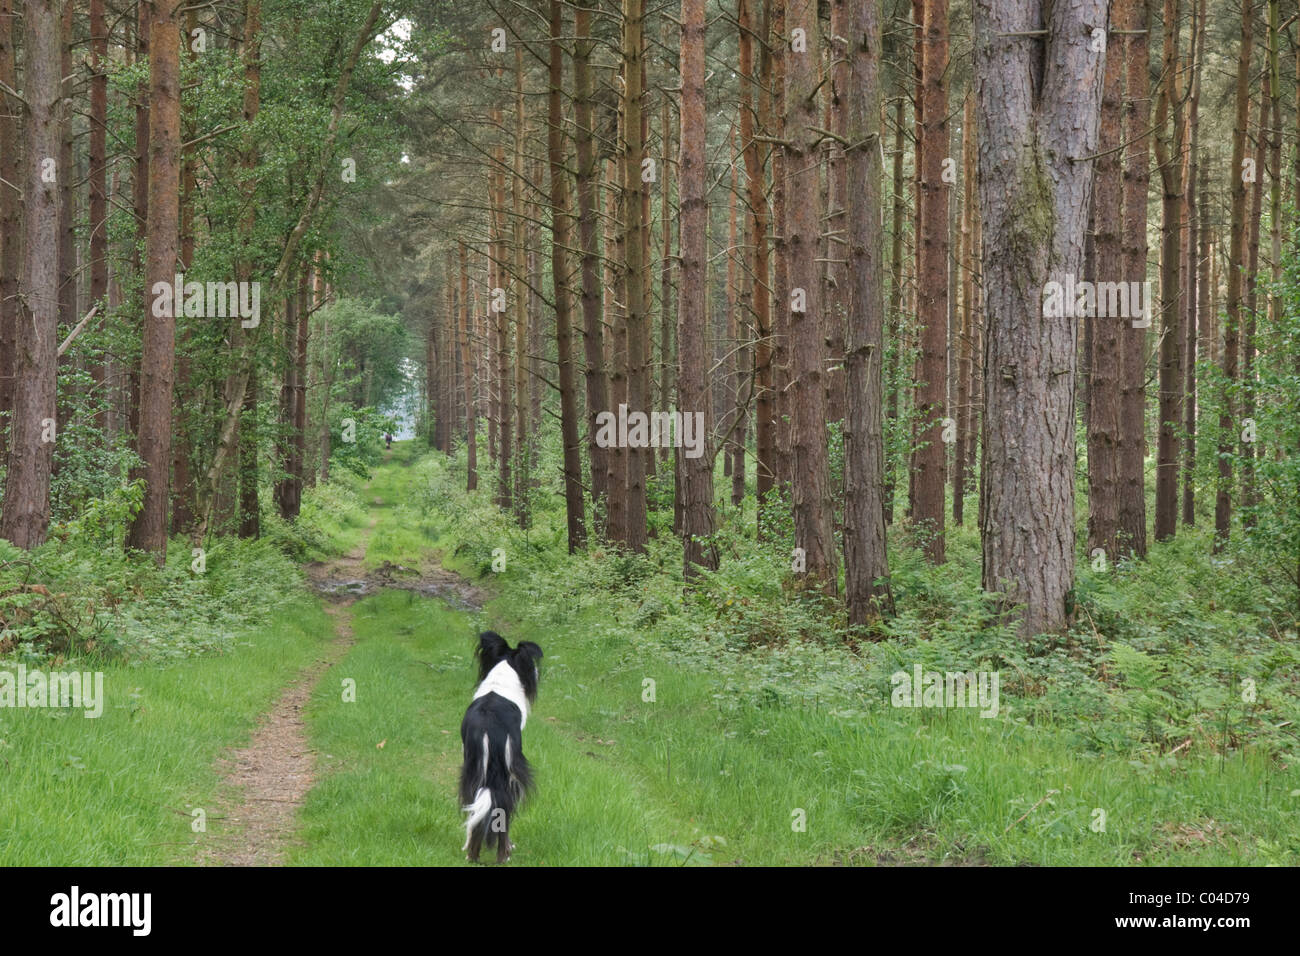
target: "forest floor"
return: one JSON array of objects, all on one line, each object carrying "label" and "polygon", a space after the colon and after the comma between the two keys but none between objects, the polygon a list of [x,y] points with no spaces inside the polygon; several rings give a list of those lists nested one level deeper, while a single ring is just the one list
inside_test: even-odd
[{"label": "forest floor", "polygon": [[[853,714],[841,707],[734,706],[719,675],[658,652],[651,640],[631,642],[601,625],[620,615],[613,602],[593,618],[580,608],[553,607],[521,577],[488,572],[452,535],[436,534],[429,522],[464,513],[457,496],[442,497],[441,458],[420,457],[412,442],[376,470],[360,494],[378,516],[359,570],[348,586],[360,595],[347,609],[355,639],[332,673],[356,680],[356,703],[342,700],[337,679],[318,684],[307,712],[308,733],[321,757],[317,784],[304,798],[297,841],[287,850],[289,864],[442,865],[462,863],[462,816],[454,798],[460,761],[459,723],[476,681],[472,652],[476,631],[491,626],[512,642],[534,640],[544,647],[541,690],[523,740],[539,786],[513,826],[516,865],[908,865],[1240,863],[1289,852],[1287,781],[1295,776],[1249,756],[1222,766],[1195,761],[1160,778],[1124,759],[1080,760],[1063,730],[979,719],[969,712]],[[1110,815],[1108,831],[1094,829],[1098,805]],[[539,624],[539,601],[563,626]],[[475,575],[494,584],[483,590],[468,580]],[[518,540],[500,545],[518,555]]]},{"label": "forest floor", "polygon": [[[1146,762],[1118,753],[1081,753],[1069,722],[1016,716],[1016,702],[1003,697],[1009,716],[985,721],[971,711],[895,709],[830,689],[816,702],[781,692],[781,672],[760,648],[738,653],[657,625],[650,593],[636,589],[628,599],[592,586],[545,525],[508,534],[466,496],[444,460],[405,443],[353,488],[360,503],[330,534],[335,556],[306,565],[304,586],[267,626],[241,633],[227,652],[158,663],[104,662],[108,704],[100,720],[29,710],[0,714],[0,861],[28,865],[463,865],[463,817],[456,798],[460,720],[474,689],[474,636],[485,627],[544,647],[541,688],[523,740],[539,784],[512,827],[515,865],[1229,865],[1294,862],[1300,839],[1294,809],[1300,786],[1296,769],[1251,748],[1226,759],[1203,747]],[[818,668],[860,674],[863,660],[842,650],[818,657]],[[753,697],[736,683],[762,662],[776,691]],[[510,552],[509,571],[488,571],[496,547]],[[541,557],[532,575],[523,571],[528,547]],[[562,577],[558,588],[536,574]]]}]

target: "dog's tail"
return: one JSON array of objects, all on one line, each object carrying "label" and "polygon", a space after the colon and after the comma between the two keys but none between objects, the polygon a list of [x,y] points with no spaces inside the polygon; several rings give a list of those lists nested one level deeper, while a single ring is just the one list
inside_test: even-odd
[{"label": "dog's tail", "polygon": [[470,814],[466,822],[466,841],[461,851],[468,850],[473,831],[487,819],[492,809],[492,793],[487,787],[482,787],[477,792],[473,801],[467,806],[463,807],[464,811]]},{"label": "dog's tail", "polygon": [[466,823],[466,842],[462,850],[467,850],[474,832],[480,827],[485,828],[484,841],[489,847],[495,843],[497,832],[489,818],[495,811],[502,811],[507,827],[516,809],[533,785],[531,767],[521,753],[514,752],[509,737],[496,738],[485,732],[473,739],[473,749],[467,747],[461,778],[460,793],[463,811],[469,814]]}]

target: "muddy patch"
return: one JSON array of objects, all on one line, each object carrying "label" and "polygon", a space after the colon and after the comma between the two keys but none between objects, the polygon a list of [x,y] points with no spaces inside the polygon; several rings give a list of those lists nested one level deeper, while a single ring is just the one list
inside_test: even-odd
[{"label": "muddy patch", "polygon": [[386,588],[406,590],[427,597],[438,598],[457,611],[474,612],[481,610],[488,596],[460,575],[437,566],[428,567],[422,570],[388,562],[372,570],[365,570],[360,562],[343,561],[317,562],[306,567],[309,582],[317,592],[335,602],[350,603]]}]

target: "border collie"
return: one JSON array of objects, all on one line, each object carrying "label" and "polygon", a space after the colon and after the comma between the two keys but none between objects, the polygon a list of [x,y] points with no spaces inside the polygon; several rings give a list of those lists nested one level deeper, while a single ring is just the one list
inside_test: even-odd
[{"label": "border collie", "polygon": [[538,682],[537,662],[544,656],[541,647],[525,640],[512,650],[502,636],[488,630],[480,634],[477,654],[480,682],[461,725],[464,758],[460,778],[459,794],[463,811],[468,813],[465,846],[470,861],[478,862],[482,845],[496,846],[498,864],[508,860],[513,848],[509,838],[509,826],[512,815],[532,786],[532,771],[522,752],[521,738],[531,702],[535,700]]}]

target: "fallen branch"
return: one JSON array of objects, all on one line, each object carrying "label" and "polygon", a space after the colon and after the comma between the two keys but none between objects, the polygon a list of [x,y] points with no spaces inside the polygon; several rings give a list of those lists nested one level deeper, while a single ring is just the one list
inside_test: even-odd
[{"label": "fallen branch", "polygon": [[1060,791],[1056,789],[1051,789],[1041,798],[1023,815],[1007,827],[1004,831],[1004,835],[1024,820],[1053,795],[1059,795]]},{"label": "fallen branch", "polygon": [[99,305],[95,305],[69,334],[62,344],[58,348],[57,353],[57,357],[62,357],[77,337],[83,330],[87,324],[97,313]]}]

